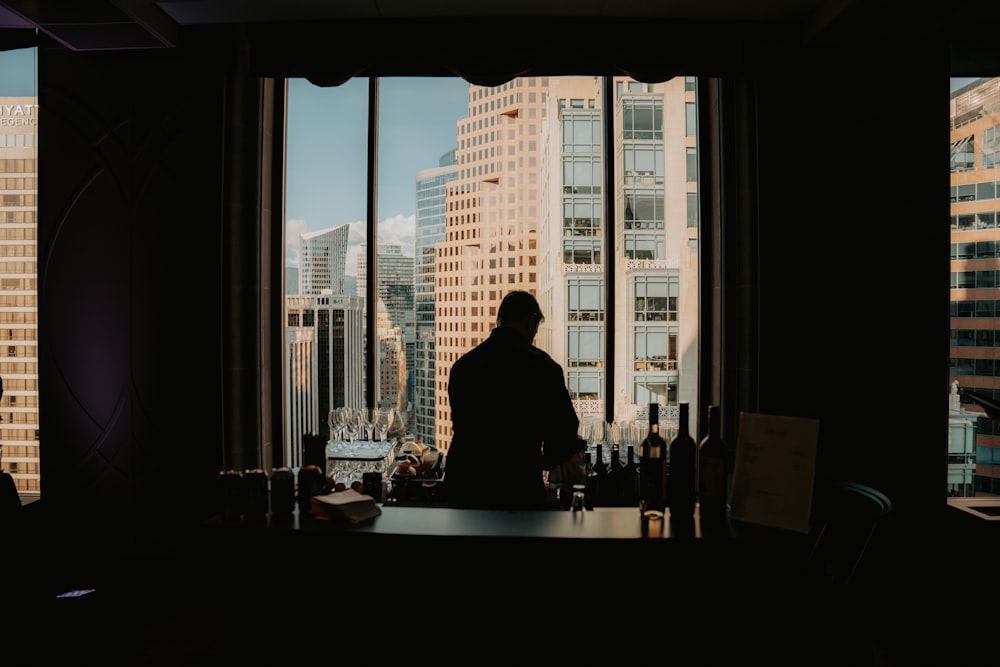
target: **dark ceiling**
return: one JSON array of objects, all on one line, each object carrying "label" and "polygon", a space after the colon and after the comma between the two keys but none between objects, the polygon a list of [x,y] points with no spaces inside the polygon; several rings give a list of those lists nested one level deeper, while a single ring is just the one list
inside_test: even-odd
[{"label": "dark ceiling", "polygon": [[961,20],[965,15],[978,16],[968,8],[982,4],[993,8],[1000,3],[977,0],[953,0],[947,3],[893,0],[679,0],[506,0],[502,3],[467,0],[43,0],[1,0],[0,5],[0,31],[34,29],[66,47],[76,51],[157,48],[174,47],[185,27],[227,24],[309,22],[349,19],[372,20],[483,18],[496,17],[534,19],[584,18],[605,19],[658,19],[676,21],[778,22],[795,24],[804,38],[822,35],[842,25],[856,23],[859,17],[879,16],[891,22],[906,23],[927,3],[946,13],[945,20]]},{"label": "dark ceiling", "polygon": [[[918,46],[916,35],[950,43],[953,75],[977,75],[1000,65],[988,38],[1000,21],[1000,0],[507,0],[498,3],[479,0],[0,0],[0,51],[53,42],[74,51],[169,49],[182,45],[187,37],[237,26],[254,42],[254,52],[264,64],[257,71],[264,76],[304,76],[333,83],[361,72],[431,75],[457,71],[445,61],[462,57],[465,70],[481,70],[489,81],[494,60],[504,60],[502,77],[529,71],[520,64],[539,60],[519,51],[532,43],[548,42],[548,61],[557,60],[560,73],[621,71],[632,75],[640,66],[594,67],[591,51],[611,49],[633,64],[663,60],[662,49],[684,72],[695,72],[684,59],[693,51],[710,75],[715,74],[713,59],[723,62],[745,32],[813,43],[863,37],[878,42],[890,34]],[[316,61],[341,62],[341,70],[331,74],[308,71]],[[519,34],[518,43],[489,42],[491,35]],[[660,39],[640,38],[655,21]],[[421,60],[413,54],[429,50],[438,52]],[[629,36],[622,41],[608,41],[607,34]],[[483,43],[492,47],[487,54],[476,52]],[[391,35],[395,53],[384,48]],[[463,42],[477,48],[462,51]],[[595,43],[596,50],[578,46]]]}]

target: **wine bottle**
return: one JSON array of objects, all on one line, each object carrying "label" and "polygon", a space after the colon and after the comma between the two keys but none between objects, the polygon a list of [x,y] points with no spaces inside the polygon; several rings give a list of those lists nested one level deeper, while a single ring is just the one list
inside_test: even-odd
[{"label": "wine bottle", "polygon": [[669,448],[668,496],[667,502],[672,515],[689,516],[693,514],[696,500],[697,476],[696,466],[698,445],[689,432],[689,402],[683,400],[679,405],[678,432],[671,442]]},{"label": "wine bottle", "polygon": [[665,507],[664,485],[667,448],[665,441],[659,433],[658,414],[658,403],[649,403],[649,430],[640,445],[639,506],[644,516],[651,517],[662,517]]},{"label": "wine bottle", "polygon": [[727,488],[726,445],[721,436],[721,413],[719,405],[709,405],[707,412],[707,433],[699,445],[698,468],[698,498],[700,514],[704,517],[710,514],[715,515],[723,514],[726,508]]},{"label": "wine bottle", "polygon": [[628,444],[626,450],[626,461],[623,471],[623,485],[622,506],[636,507],[639,503],[639,464],[635,457],[635,450],[634,445]]},{"label": "wine bottle", "polygon": [[609,506],[621,506],[624,494],[624,463],[621,461],[619,443],[615,442],[611,446],[611,457],[607,472],[605,488],[604,505]]},{"label": "wine bottle", "polygon": [[600,493],[600,478],[598,472],[595,470],[591,452],[587,451],[584,453],[585,465],[585,507],[589,510],[593,510],[595,505],[599,505]]}]

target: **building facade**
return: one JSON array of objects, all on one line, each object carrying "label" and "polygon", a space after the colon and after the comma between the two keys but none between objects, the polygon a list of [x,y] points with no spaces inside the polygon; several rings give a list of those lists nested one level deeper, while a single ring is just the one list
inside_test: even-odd
[{"label": "building facade", "polygon": [[284,353],[285,357],[285,432],[285,459],[291,468],[302,465],[303,434],[315,434],[329,437],[328,415],[332,409],[342,406],[358,408],[365,407],[364,390],[364,358],[354,352],[364,348],[364,310],[362,301],[359,297],[326,294],[322,295],[290,295],[285,297],[286,324]]},{"label": "building facade", "polygon": [[[379,332],[387,332],[394,328],[403,341],[400,348],[394,341],[396,334],[391,334],[387,339],[377,338],[380,348],[378,356],[379,364],[385,359],[391,359],[394,365],[398,355],[402,355],[403,371],[402,382],[393,387],[388,393],[380,393],[378,399],[379,407],[393,407],[398,403],[403,410],[409,412],[408,406],[412,401],[412,393],[410,389],[415,341],[415,324],[414,295],[415,291],[414,258],[403,254],[401,244],[379,244],[377,256],[377,288],[378,300],[376,316],[378,322],[384,315],[391,326],[378,325]],[[367,294],[367,281],[365,277],[368,273],[366,245],[362,244],[358,257],[358,292],[364,300]],[[381,350],[383,344],[391,346],[393,350]],[[382,379],[384,372],[380,369],[376,371]],[[413,415],[407,415],[411,422]]]},{"label": "building facade", "polygon": [[438,167],[419,171],[416,176],[415,246],[414,260],[415,282],[414,306],[415,310],[415,332],[412,381],[411,386],[416,438],[432,447],[435,443],[435,342],[435,247],[445,237],[447,185],[454,179],[457,173],[455,150],[451,150],[440,159]]},{"label": "building facade", "polygon": [[[952,93],[950,101],[950,204],[951,208],[950,279],[950,383],[955,387],[967,388],[1000,402],[1000,271],[1000,109],[1000,77],[978,80]],[[1000,495],[1000,430],[996,421],[986,417],[981,408],[959,393],[960,409],[951,406],[949,439],[948,494],[954,496]],[[976,414],[974,439],[967,436],[968,414]]]},{"label": "building facade", "polygon": [[20,496],[40,495],[40,447],[38,417],[37,292],[37,145],[39,110],[36,96],[19,97],[0,97],[0,339],[6,344],[0,359],[0,378],[3,382],[3,395],[0,399],[0,452],[3,470],[11,474]]},{"label": "building facade", "polygon": [[345,295],[345,284],[346,262],[349,233],[349,225],[345,224],[339,226],[305,233],[300,236],[299,249],[298,294],[307,295],[328,294]]},{"label": "building facade", "polygon": [[[598,77],[543,77],[519,79],[491,88],[470,86],[470,116],[459,123],[457,177],[449,186],[446,239],[438,244],[435,276],[437,447],[448,449],[451,419],[446,390],[451,363],[490,334],[500,300],[510,290],[525,289],[536,294],[546,316],[535,342],[563,366],[569,390],[581,420],[604,422],[610,405],[614,422],[632,423],[646,415],[650,402],[661,404],[662,422],[676,420],[678,402],[688,401],[697,420],[698,294],[698,160],[696,91],[693,78],[679,76],[663,84],[644,84],[625,78],[613,79],[614,221],[612,238],[605,238],[605,159],[602,80]],[[613,322],[616,385],[609,397],[605,383],[609,322]],[[614,310],[609,313],[605,281],[609,255],[614,254]]]}]

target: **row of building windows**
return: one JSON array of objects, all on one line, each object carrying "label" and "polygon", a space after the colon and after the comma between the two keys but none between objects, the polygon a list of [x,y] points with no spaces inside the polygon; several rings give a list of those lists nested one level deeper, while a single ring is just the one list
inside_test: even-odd
[{"label": "row of building windows", "polygon": [[959,300],[950,302],[951,313],[951,317],[956,318],[989,318],[996,317],[1000,311],[1000,301],[996,300],[988,299],[986,300]]},{"label": "row of building windows", "polygon": [[0,148],[17,147],[35,147],[37,144],[37,134],[0,134]]},{"label": "row of building windows", "polygon": [[0,224],[36,224],[36,211],[32,210],[18,210],[16,211],[0,211]]},{"label": "row of building windows", "polygon": [[950,347],[1000,347],[1000,330],[986,329],[952,329],[950,333]]},{"label": "row of building windows", "polygon": [[[37,375],[37,362],[33,361],[13,361],[8,357],[2,357],[3,361],[2,366],[4,373],[22,375],[26,374]],[[12,390],[16,387],[9,385],[5,376],[5,391]],[[35,389],[38,387],[32,387]]]},{"label": "row of building windows", "polygon": [[[3,448],[4,460],[15,458],[38,458],[39,452],[39,448],[38,444],[4,444]],[[23,442],[32,431],[21,429],[13,429],[3,431],[4,439],[19,440]],[[25,434],[25,437],[19,438],[11,434],[13,433],[20,433]]]},{"label": "row of building windows", "polygon": [[21,474],[24,475],[39,475],[39,465],[37,462],[13,461],[8,461],[4,466],[10,474],[15,475]]},{"label": "row of building windows", "polygon": [[38,407],[37,394],[23,395],[11,393],[14,390],[5,390],[4,396],[0,401],[0,405],[17,408],[31,408]]},{"label": "row of building windows", "polygon": [[37,379],[32,378],[10,377],[4,377],[3,381],[4,385],[5,397],[7,392],[18,391],[24,391],[37,392],[38,386]]},{"label": "row of building windows", "polygon": [[0,206],[13,207],[36,207],[37,203],[37,196],[34,194],[5,194],[0,196]]},{"label": "row of building windows", "polygon": [[29,244],[7,245],[0,244],[0,257],[32,257],[36,256],[36,244]]},{"label": "row of building windows", "polygon": [[984,212],[960,214],[951,216],[951,231],[971,231],[987,229],[995,229],[998,225],[998,217],[996,211],[984,211]]},{"label": "row of building windows", "polygon": [[37,297],[32,294],[0,294],[0,308],[7,307],[37,307]]},{"label": "row of building windows", "polygon": [[21,174],[28,173],[37,173],[37,160],[34,158],[5,158],[0,160],[0,173],[17,173]]},{"label": "row of building windows", "polygon": [[951,272],[950,277],[950,287],[953,289],[983,289],[1000,287],[1000,270],[985,270],[983,271],[967,271]]},{"label": "row of building windows", "polygon": [[982,241],[954,243],[950,245],[950,253],[951,259],[991,259],[1000,257],[1000,240]]},{"label": "row of building windows", "polygon": [[36,279],[27,277],[13,278],[0,278],[0,290],[11,291],[25,291],[23,290],[34,291],[36,288]]},{"label": "row of building windows", "polygon": [[1000,360],[994,359],[957,358],[953,357],[950,360],[950,374],[954,376],[1000,376]]},{"label": "row of building windows", "polygon": [[37,330],[33,328],[12,328],[10,329],[0,329],[0,340],[37,340]]},{"label": "row of building windows", "polygon": [[32,226],[33,227],[0,227],[0,240],[32,240],[36,239],[36,228]]},{"label": "row of building windows", "polygon": [[994,181],[987,181],[978,183],[957,185],[951,186],[950,191],[950,201],[952,204],[956,203],[996,199],[1000,190],[1000,182]]},{"label": "row of building windows", "polygon": [[37,313],[35,310],[23,311],[4,311],[0,310],[0,324],[32,324],[37,323]]},{"label": "row of building windows", "polygon": [[11,177],[9,178],[0,178],[0,190],[37,190],[37,180],[33,177]]}]

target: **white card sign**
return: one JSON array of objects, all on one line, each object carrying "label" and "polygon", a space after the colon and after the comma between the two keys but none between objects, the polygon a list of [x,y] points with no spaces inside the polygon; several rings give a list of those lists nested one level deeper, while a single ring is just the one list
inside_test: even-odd
[{"label": "white card sign", "polygon": [[745,412],[740,415],[730,508],[730,518],[805,533],[809,531],[819,429],[819,420],[813,419],[765,415]]}]

